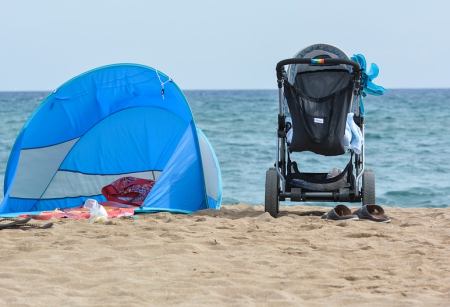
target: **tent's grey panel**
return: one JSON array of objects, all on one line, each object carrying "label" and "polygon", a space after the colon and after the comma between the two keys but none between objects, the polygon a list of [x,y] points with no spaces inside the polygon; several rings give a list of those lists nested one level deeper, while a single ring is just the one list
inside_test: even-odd
[{"label": "tent's grey panel", "polygon": [[153,171],[153,177],[155,181],[158,180],[159,176],[160,178],[161,172],[157,171]]},{"label": "tent's grey panel", "polygon": [[157,176],[159,176],[160,171],[151,171],[130,173],[126,174],[110,175],[95,175],[85,174],[67,171],[57,171],[54,177],[41,199],[49,199],[69,197],[90,196],[101,194],[101,188],[120,178],[130,176],[145,179],[155,180]]},{"label": "tent's grey panel", "polygon": [[11,197],[24,198],[34,198],[39,199],[43,194],[49,185],[55,173],[58,169],[66,156],[78,139],[78,138],[66,142],[51,146],[46,147],[21,150],[14,181],[9,194]]},{"label": "tent's grey panel", "polygon": [[205,179],[206,191],[208,196],[216,200],[218,199],[219,191],[219,176],[217,175],[218,171],[214,158],[210,150],[210,146],[207,142],[203,134],[199,134],[199,140],[201,155],[204,174]]}]

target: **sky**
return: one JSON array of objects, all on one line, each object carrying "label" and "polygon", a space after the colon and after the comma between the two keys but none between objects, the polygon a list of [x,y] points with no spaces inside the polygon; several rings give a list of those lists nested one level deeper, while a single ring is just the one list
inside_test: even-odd
[{"label": "sky", "polygon": [[138,63],[157,68],[172,77],[182,89],[276,89],[275,65],[279,60],[291,57],[298,51],[314,43],[328,43],[336,46],[348,54],[363,53],[369,62],[376,62],[381,69],[377,83],[388,88],[450,88],[450,1],[440,0],[417,1],[413,0],[366,1],[344,0],[298,1],[232,0],[223,1],[205,0],[174,1],[114,0],[13,0],[0,0],[0,91],[23,90],[52,90],[67,80],[89,69],[112,63]]}]

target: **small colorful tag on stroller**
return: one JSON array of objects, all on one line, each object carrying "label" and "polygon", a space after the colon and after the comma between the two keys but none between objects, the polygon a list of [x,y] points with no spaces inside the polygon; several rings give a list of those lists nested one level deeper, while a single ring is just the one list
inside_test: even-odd
[{"label": "small colorful tag on stroller", "polygon": [[311,60],[311,64],[324,64],[325,62],[326,61],[322,58],[312,58]]},{"label": "small colorful tag on stroller", "polygon": [[322,123],[324,123],[324,119],[322,118],[314,118],[314,123],[324,124]]}]

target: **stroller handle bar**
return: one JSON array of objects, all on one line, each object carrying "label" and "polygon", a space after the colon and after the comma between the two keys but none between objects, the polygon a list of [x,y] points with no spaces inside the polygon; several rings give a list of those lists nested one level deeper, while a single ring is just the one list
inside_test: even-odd
[{"label": "stroller handle bar", "polygon": [[320,66],[322,65],[326,66],[343,64],[352,66],[355,73],[359,74],[361,69],[358,63],[350,60],[341,59],[327,58],[323,59],[313,58],[292,58],[286,59],[281,61],[277,63],[276,68],[277,78],[280,82],[283,76],[284,66],[292,64],[299,64],[316,65]]}]

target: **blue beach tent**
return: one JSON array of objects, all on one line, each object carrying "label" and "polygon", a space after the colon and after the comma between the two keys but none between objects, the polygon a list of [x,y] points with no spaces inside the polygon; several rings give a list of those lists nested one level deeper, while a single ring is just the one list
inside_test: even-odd
[{"label": "blue beach tent", "polygon": [[100,201],[105,201],[100,189],[121,177],[128,176],[157,180],[138,212],[166,211],[188,213],[201,209],[212,208],[219,209],[221,202],[221,178],[219,165],[213,149],[205,136],[196,126],[189,106],[179,87],[166,75],[152,68],[134,64],[117,64],[94,69],[67,82],[47,97],[30,118],[18,136],[8,160],[4,184],[4,198],[0,205],[0,215],[22,212],[32,212],[81,206],[87,198],[94,198]]}]

